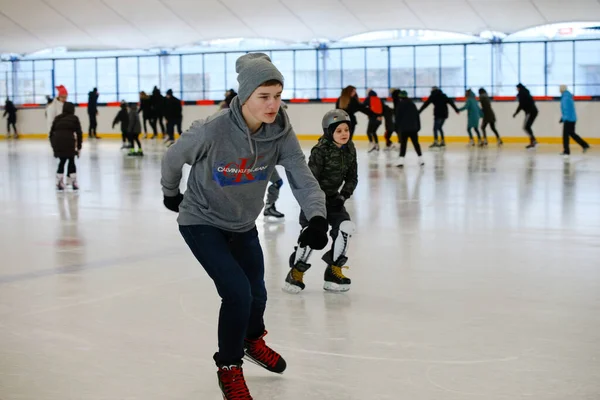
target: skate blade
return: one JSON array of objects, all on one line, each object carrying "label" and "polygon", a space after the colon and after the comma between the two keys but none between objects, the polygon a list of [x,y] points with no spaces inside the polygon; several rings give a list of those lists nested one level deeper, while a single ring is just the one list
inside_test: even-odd
[{"label": "skate blade", "polygon": [[278,372],[273,370],[269,368],[269,366],[255,359],[249,355],[245,352],[244,355],[243,359],[258,366],[263,368],[268,371],[272,373],[279,374],[283,374],[284,371]]},{"label": "skate blade", "polygon": [[264,215],[264,218],[265,222],[274,223],[278,223],[285,222],[285,217],[278,217],[271,215]]},{"label": "skate blade", "polygon": [[350,290],[350,285],[342,285],[331,282],[324,282],[323,288],[325,291],[338,293],[345,292],[346,292]]},{"label": "skate blade", "polygon": [[297,294],[301,292],[302,290],[303,289],[299,287],[286,282],[282,289],[285,292],[292,294]]}]

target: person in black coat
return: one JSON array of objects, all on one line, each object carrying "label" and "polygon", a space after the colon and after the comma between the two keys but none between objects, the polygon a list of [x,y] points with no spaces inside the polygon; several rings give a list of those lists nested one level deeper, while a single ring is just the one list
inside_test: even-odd
[{"label": "person in black coat", "polygon": [[341,109],[347,112],[351,120],[350,127],[350,139],[352,140],[356,125],[357,125],[357,120],[355,114],[360,111],[361,112],[368,116],[369,114],[367,108],[361,103],[357,94],[356,87],[350,85],[344,88],[341,93],[340,97],[336,100],[336,109]]},{"label": "person in black coat", "polygon": [[[444,133],[442,128],[446,120],[449,116],[448,105],[450,105],[458,115],[459,110],[451,99],[440,89],[433,86],[430,96],[420,108],[419,113],[425,110],[430,104],[434,104],[434,125],[433,129],[434,133],[434,143],[429,148],[445,147],[445,142]],[[441,141],[438,143],[438,132],[439,132]]]},{"label": "person in black coat", "polygon": [[165,108],[165,97],[161,93],[159,89],[155,86],[152,93],[151,97],[151,101],[153,113],[154,122],[155,126],[157,122],[160,124],[161,132],[163,134],[166,132],[163,120],[164,116]]},{"label": "person in black coat", "polygon": [[167,120],[167,130],[168,138],[167,144],[169,145],[174,142],[174,134],[176,125],[179,135],[183,134],[181,126],[182,122],[182,107],[181,100],[173,96],[173,92],[170,88],[167,92],[165,107],[165,112],[164,114]]},{"label": "person in black coat", "polygon": [[524,129],[528,135],[530,139],[530,144],[525,148],[530,149],[537,147],[537,141],[532,130],[532,126],[538,114],[538,110],[536,106],[535,102],[529,90],[523,85],[520,82],[517,86],[518,93],[517,97],[519,105],[513,116],[513,119],[522,109],[526,115],[524,125]]},{"label": "person in black coat", "polygon": [[88,93],[88,101],[87,110],[89,118],[89,124],[90,122],[88,134],[89,138],[99,139],[97,136],[97,120],[98,110],[97,105],[99,94],[97,88],[93,88],[93,90]]},{"label": "person in black coat", "polygon": [[17,115],[17,109],[13,102],[6,98],[4,117],[7,117],[7,138],[10,138],[10,129],[12,125],[14,132],[14,139],[18,138],[17,127],[16,129]]},{"label": "person in black coat", "polygon": [[487,144],[487,138],[486,129],[489,124],[496,137],[498,146],[502,146],[503,142],[500,137],[495,125],[496,121],[496,117],[491,105],[491,101],[489,96],[487,92],[484,88],[479,88],[479,94],[481,107],[483,114],[483,119],[481,127],[484,139]]},{"label": "person in black coat", "polygon": [[68,161],[67,176],[67,185],[72,185],[73,190],[79,190],[76,174],[75,156],[79,157],[82,146],[82,131],[79,118],[75,114],[75,107],[73,103],[65,102],[63,106],[63,112],[56,117],[52,125],[49,137],[54,153],[54,157],[59,158],[59,161],[56,178],[56,186],[59,191],[65,190],[65,185],[63,181],[65,165]]},{"label": "person in black coat", "polygon": [[112,124],[112,128],[114,129],[116,124],[120,122],[120,126],[122,134],[122,145],[121,149],[125,149],[130,147],[127,142],[128,140],[128,134],[129,118],[128,114],[127,103],[123,100],[120,106],[120,110],[115,117]]},{"label": "person in black coat", "polygon": [[383,106],[383,113],[385,129],[384,137],[386,144],[385,150],[390,150],[394,148],[391,138],[395,130],[394,113],[394,109],[390,107],[384,103]]},{"label": "person in black coat", "polygon": [[148,131],[147,130],[147,122],[149,121],[153,131],[153,135],[152,139],[155,139],[157,136],[157,131],[156,120],[154,117],[154,112],[152,104],[152,99],[144,91],[140,91],[140,108],[138,113],[142,113],[144,132],[144,138],[147,138]]},{"label": "person in black coat", "polygon": [[422,167],[424,164],[421,148],[418,139],[418,132],[421,130],[420,115],[419,111],[414,103],[407,95],[407,91],[400,91],[395,109],[395,130],[400,133],[401,142],[399,159],[396,165],[398,167],[403,168],[404,164],[404,159],[406,152],[408,139],[410,139],[419,158],[419,163]]}]

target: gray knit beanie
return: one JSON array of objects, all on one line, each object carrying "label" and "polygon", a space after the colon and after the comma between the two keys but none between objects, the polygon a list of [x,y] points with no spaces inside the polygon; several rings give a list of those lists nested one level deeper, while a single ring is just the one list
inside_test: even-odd
[{"label": "gray knit beanie", "polygon": [[265,53],[250,53],[238,58],[236,62],[236,71],[238,75],[237,79],[239,84],[238,95],[241,104],[244,104],[256,89],[264,83],[270,80],[275,80],[280,81],[283,87],[284,80],[283,76],[277,68],[272,63],[270,58]]}]

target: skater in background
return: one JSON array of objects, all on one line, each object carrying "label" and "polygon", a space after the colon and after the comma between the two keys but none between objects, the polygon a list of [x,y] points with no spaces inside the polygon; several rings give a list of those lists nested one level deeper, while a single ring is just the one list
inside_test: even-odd
[{"label": "skater in background", "polygon": [[[159,124],[161,129],[161,133],[164,135],[166,131],[163,120],[164,116],[165,101],[165,97],[161,93],[159,89],[155,85],[151,97],[152,110],[153,110],[154,125]],[[167,140],[166,136],[164,139]]]},{"label": "skater in background", "polygon": [[399,158],[396,166],[400,168],[404,168],[405,157],[408,140],[410,139],[418,156],[418,161],[420,166],[424,166],[424,162],[421,149],[418,138],[418,134],[421,128],[420,118],[420,114],[415,104],[408,96],[406,91],[399,91],[397,95],[398,99],[395,108],[395,130],[400,133],[400,149]]},{"label": "skater in background", "polygon": [[[433,129],[434,137],[434,143],[428,147],[432,148],[445,147],[445,140],[443,126],[449,115],[448,106],[449,105],[454,109],[457,114],[460,112],[452,100],[440,89],[436,86],[432,87],[430,96],[423,104],[419,110],[419,113],[423,112],[430,104],[434,104],[434,125]],[[440,137],[440,141],[438,141],[438,132]]]},{"label": "skater in background", "polygon": [[175,140],[175,127],[177,127],[177,131],[181,136],[182,132],[181,124],[182,126],[182,107],[181,100],[173,96],[173,92],[170,88],[166,94],[165,106],[164,111],[164,115],[167,121],[167,128],[168,140],[166,141],[167,147],[173,144]]},{"label": "skater in background", "polygon": [[484,88],[480,88],[478,92],[479,92],[481,108],[483,113],[483,119],[481,127],[484,139],[487,146],[487,138],[486,129],[489,124],[497,139],[497,145],[502,147],[503,143],[495,126],[496,120],[495,114],[493,110],[491,105],[491,101],[488,94]]},{"label": "skater in background", "polygon": [[154,115],[151,98],[142,90],[140,93],[140,107],[138,113],[142,113],[143,124],[144,132],[144,140],[148,137],[147,123],[149,122],[153,133],[152,139],[156,139],[157,135],[156,118],[155,120]]},{"label": "skater in background", "polygon": [[128,141],[128,135],[127,131],[129,124],[129,117],[128,113],[127,104],[125,101],[121,101],[120,110],[115,117],[112,124],[112,128],[114,129],[116,124],[120,122],[120,127],[122,134],[122,145],[121,149],[125,149],[130,148]]},{"label": "skater in background", "polygon": [[272,174],[270,178],[270,184],[267,190],[267,197],[265,207],[263,213],[264,216],[269,216],[281,219],[285,217],[285,215],[277,210],[275,204],[279,197],[280,190],[283,185],[283,181],[276,169],[274,169]]},{"label": "skater in background", "polygon": [[14,133],[13,137],[16,139],[19,137],[16,126],[17,120],[17,109],[13,102],[7,98],[5,104],[5,110],[3,116],[7,118],[7,138],[10,138],[10,134],[11,126],[13,127]]},{"label": "skater in background", "polygon": [[561,99],[561,117],[560,121],[563,125],[563,152],[560,154],[566,157],[570,156],[570,148],[569,143],[571,137],[582,147],[584,153],[588,151],[590,147],[588,143],[579,136],[575,131],[575,127],[577,119],[574,97],[568,90],[566,85],[560,85]]},{"label": "skater in background", "polygon": [[383,101],[380,99],[375,91],[369,89],[367,97],[364,102],[363,105],[367,111],[368,119],[367,135],[371,147],[368,152],[376,151],[380,150],[377,132],[378,128],[381,126],[383,117]]},{"label": "skater in background", "polygon": [[223,109],[231,107],[230,106],[231,102],[236,95],[237,97],[237,93],[234,89],[230,89],[225,92],[225,98],[219,105],[219,109]]},{"label": "skater in background", "polygon": [[459,111],[467,110],[468,121],[467,122],[467,130],[469,137],[469,146],[475,146],[474,142],[473,137],[471,130],[475,130],[478,140],[478,145],[482,147],[487,145],[487,139],[482,140],[481,135],[479,131],[479,122],[482,115],[482,112],[478,104],[475,96],[471,89],[468,89],[465,93],[466,101],[464,106],[459,109]]},{"label": "skater in background", "polygon": [[351,121],[350,131],[351,133],[350,139],[352,140],[355,130],[357,124],[357,120],[355,114],[359,111],[367,115],[366,107],[361,103],[357,94],[356,87],[350,85],[344,88],[341,93],[340,97],[336,100],[336,108],[341,109],[347,112],[350,117]]},{"label": "skater in background", "polygon": [[[179,213],[178,222],[180,232],[194,255],[212,279],[222,300],[218,326],[218,352],[212,356],[218,368],[218,381],[225,400],[252,400],[243,374],[242,357],[272,372],[281,373],[286,369],[286,361],[265,343],[266,334],[264,316],[267,299],[264,271],[264,258],[255,221],[261,211],[268,178],[277,165],[282,165],[289,176],[290,188],[310,221],[300,238],[301,245],[321,250],[327,243],[327,225],[324,195],[306,163],[304,155],[286,112],[279,106],[284,78],[266,54],[252,53],[239,57],[236,63],[239,86],[238,95],[232,101],[229,109],[195,122],[187,132],[167,150],[162,160],[162,176],[161,181],[165,207]],[[179,192],[179,188],[185,163],[191,165],[185,196]]]},{"label": "skater in background", "polygon": [[[272,174],[270,178],[270,184],[267,190],[267,196],[266,203],[263,215],[268,217],[269,216],[281,219],[285,217],[285,215],[277,210],[275,204],[279,197],[280,190],[283,185],[283,181],[276,169],[274,169]],[[281,103],[280,107],[287,111],[288,105],[281,100],[280,103]]]},{"label": "skater in background", "polygon": [[[395,130],[394,113],[394,109],[390,107],[385,103],[383,105],[383,113],[385,129],[384,137],[386,144],[385,150],[387,151],[395,149],[391,138]],[[390,89],[390,94],[393,100],[394,96],[394,93],[399,92],[397,89]],[[394,106],[395,108],[395,101]]]},{"label": "skater in background", "polygon": [[[129,106],[128,121],[128,125],[127,132],[130,144],[129,156],[143,156],[143,153],[139,136],[141,133],[142,128],[141,127],[137,105],[136,103],[130,103]],[[138,147],[138,151],[135,150],[135,143]]]},{"label": "skater in background", "polygon": [[534,149],[538,144],[533,132],[532,126],[538,114],[538,110],[534,100],[528,89],[523,84],[519,83],[517,87],[518,92],[517,97],[519,103],[518,107],[513,116],[514,119],[522,109],[525,113],[524,129],[528,135],[531,143],[525,149]]},{"label": "skater in background", "polygon": [[68,163],[67,172],[66,186],[71,186],[74,191],[78,190],[77,173],[75,162],[75,157],[79,157],[82,146],[82,131],[79,118],[75,114],[75,107],[73,103],[65,102],[63,108],[63,112],[56,117],[50,130],[49,136],[55,159],[59,157],[59,162],[56,177],[56,189],[62,192],[65,188],[64,175],[65,167],[65,163]]},{"label": "skater in background", "polygon": [[52,100],[46,107],[46,119],[48,132],[49,133],[55,118],[63,112],[63,107],[68,98],[68,92],[66,88],[62,85],[56,87],[58,93],[57,97]]},{"label": "skater in background", "polygon": [[97,88],[93,88],[93,90],[88,93],[88,100],[87,111],[89,119],[89,124],[88,137],[90,138],[101,139],[97,135],[97,122],[98,110],[97,105],[99,96]]},{"label": "skater in background", "polygon": [[[333,243],[331,249],[323,255],[322,259],[327,265],[324,275],[324,290],[336,292],[344,292],[350,290],[351,280],[343,274],[342,269],[346,268],[348,244],[349,238],[353,235],[355,228],[346,209],[343,205],[352,195],[358,183],[356,150],[354,144],[350,139],[350,130],[351,118],[345,111],[337,109],[326,113],[322,120],[323,135],[312,149],[308,165],[326,197],[327,221],[331,228],[330,233]],[[289,259],[290,270],[285,279],[284,291],[294,294],[301,292],[305,287],[303,280],[304,273],[312,266],[308,262],[313,249],[310,245],[304,245],[300,239]],[[304,230],[311,226],[305,212],[301,210],[300,217],[300,224]]]}]

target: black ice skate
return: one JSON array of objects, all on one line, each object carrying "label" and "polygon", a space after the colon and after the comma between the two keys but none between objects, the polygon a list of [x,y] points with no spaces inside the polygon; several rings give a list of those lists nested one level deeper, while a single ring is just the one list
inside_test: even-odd
[{"label": "black ice skate", "polygon": [[279,219],[283,218],[286,216],[284,214],[280,212],[276,209],[275,204],[267,204],[264,210],[263,215],[267,217],[273,217]]},{"label": "black ice skate", "polygon": [[538,143],[537,141],[533,140],[534,141],[530,141],[532,142],[527,146],[526,147],[527,150],[535,149],[537,147]]},{"label": "black ice skate", "polygon": [[347,267],[341,267],[333,265],[328,265],[325,271],[324,276],[324,290],[332,292],[345,292],[350,290],[351,279],[343,275],[342,270],[344,268],[349,268]]},{"label": "black ice skate", "polygon": [[289,272],[286,277],[285,282],[283,289],[286,292],[292,294],[297,294],[306,288],[303,282],[303,276],[306,271],[311,267],[311,264],[306,263],[302,261],[295,263],[296,253],[296,249],[291,255],[289,259],[289,264],[291,268]]}]

